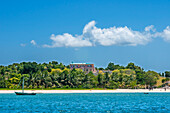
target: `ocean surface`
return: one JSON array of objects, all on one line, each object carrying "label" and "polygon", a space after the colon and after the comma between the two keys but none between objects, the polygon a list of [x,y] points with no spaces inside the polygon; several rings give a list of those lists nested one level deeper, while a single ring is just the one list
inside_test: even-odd
[{"label": "ocean surface", "polygon": [[103,112],[110,113],[121,113],[119,112],[128,113],[133,113],[131,112],[138,113],[150,112],[155,113],[155,112],[164,113],[170,113],[170,93],[152,93],[148,94],[138,93],[104,93],[84,94],[80,94],[76,93],[78,94],[38,94],[34,96],[21,96],[13,94],[0,94],[0,113],[5,113],[26,112],[45,112],[53,113],[64,112],[79,113],[86,112],[84,113],[90,112],[99,113]]}]

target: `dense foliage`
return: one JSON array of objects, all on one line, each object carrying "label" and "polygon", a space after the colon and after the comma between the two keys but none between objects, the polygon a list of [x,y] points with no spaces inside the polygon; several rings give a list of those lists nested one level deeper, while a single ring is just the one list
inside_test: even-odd
[{"label": "dense foliage", "polygon": [[[25,88],[31,88],[29,89],[40,88],[107,88],[111,89],[116,88],[143,88],[153,86],[155,85],[160,76],[157,72],[151,71],[149,71],[145,72],[143,68],[137,66],[133,63],[129,63],[126,67],[117,65],[113,65],[115,64],[110,62],[105,70],[102,68],[98,68],[98,73],[96,74],[91,73],[93,72],[86,73],[84,72],[80,69],[76,69],[70,70],[69,66],[66,66],[61,63],[55,62],[57,61],[53,61],[48,63],[39,64],[35,62],[31,62],[13,63],[12,65],[4,66],[0,66],[0,88],[12,88],[10,89],[16,88],[20,81],[23,76],[24,76],[25,80]],[[168,72],[165,72],[166,76],[170,76]]]}]

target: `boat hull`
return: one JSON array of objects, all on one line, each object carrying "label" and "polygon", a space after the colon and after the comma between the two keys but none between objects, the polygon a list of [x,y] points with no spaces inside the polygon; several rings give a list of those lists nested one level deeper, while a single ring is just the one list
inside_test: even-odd
[{"label": "boat hull", "polygon": [[150,93],[144,92],[144,94],[148,94]]},{"label": "boat hull", "polygon": [[15,92],[16,95],[36,95],[36,93],[25,93],[19,92]]}]

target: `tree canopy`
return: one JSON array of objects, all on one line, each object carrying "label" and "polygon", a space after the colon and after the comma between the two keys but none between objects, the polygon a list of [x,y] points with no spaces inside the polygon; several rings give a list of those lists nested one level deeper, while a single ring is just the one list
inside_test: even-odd
[{"label": "tree canopy", "polygon": [[[28,62],[14,63],[13,64],[6,66],[0,66],[0,88],[12,88],[10,89],[16,88],[19,82],[24,75],[25,81],[25,88],[31,88],[29,89],[40,88],[87,88],[85,89],[92,88],[107,88],[111,89],[116,88],[143,88],[146,86],[150,87],[155,85],[160,76],[157,72],[153,71],[144,71],[144,69],[140,67],[135,65],[134,63],[130,63],[126,66],[115,65],[114,63],[110,62],[106,68],[101,67],[97,68],[97,73],[93,73],[91,72],[87,73],[80,69],[75,69],[71,70],[70,67],[56,61],[51,61],[53,62],[45,63]],[[166,71],[165,74],[168,78],[170,76],[170,72]]]}]

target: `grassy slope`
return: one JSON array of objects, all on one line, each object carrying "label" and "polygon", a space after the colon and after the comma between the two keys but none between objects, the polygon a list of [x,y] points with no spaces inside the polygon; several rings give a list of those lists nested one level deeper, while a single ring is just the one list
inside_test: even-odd
[{"label": "grassy slope", "polygon": [[157,83],[156,86],[159,86],[163,84],[162,81],[162,79],[165,79],[165,77],[160,77],[158,81],[157,79]]}]

